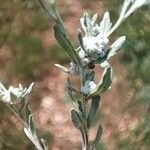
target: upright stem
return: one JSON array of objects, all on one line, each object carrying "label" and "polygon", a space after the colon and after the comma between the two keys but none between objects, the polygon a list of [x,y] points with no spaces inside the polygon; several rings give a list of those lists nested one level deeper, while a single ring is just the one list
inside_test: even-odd
[{"label": "upright stem", "polygon": [[[81,145],[83,145],[82,150],[89,150],[89,144],[88,135],[87,120],[87,101],[85,97],[86,96],[82,96],[82,117],[84,118],[85,122],[85,126],[83,132],[84,132],[82,136],[83,140],[83,144]],[[85,81],[84,72],[84,68],[81,68],[80,73],[81,88],[83,85],[84,87]]]}]

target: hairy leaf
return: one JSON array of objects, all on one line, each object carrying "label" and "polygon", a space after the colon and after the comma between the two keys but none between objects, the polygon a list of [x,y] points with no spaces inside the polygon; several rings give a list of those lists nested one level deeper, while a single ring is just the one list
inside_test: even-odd
[{"label": "hairy leaf", "polygon": [[90,128],[92,128],[90,127],[94,124],[93,123],[95,120],[99,106],[100,100],[100,96],[95,96],[97,97],[93,97],[92,100],[91,108],[88,116],[87,123],[87,127]]},{"label": "hairy leaf", "polygon": [[56,39],[60,45],[67,54],[71,61],[72,61],[76,64],[79,64],[80,62],[80,60],[70,40],[66,34],[63,27],[60,23],[56,23],[54,27],[54,34]]},{"label": "hairy leaf", "polygon": [[97,88],[87,97],[91,98],[91,97],[100,95],[110,88],[110,86],[112,82],[112,68],[109,66],[105,68],[104,72],[100,81],[97,86]]},{"label": "hairy leaf", "polygon": [[112,45],[111,44],[110,50],[108,54],[107,59],[108,59],[117,53],[122,46],[125,42],[126,41],[126,37],[124,36],[119,37]]},{"label": "hairy leaf", "polygon": [[74,109],[71,110],[71,115],[72,121],[75,127],[79,129],[81,129],[84,125],[83,119],[82,116],[80,116],[78,112]]}]

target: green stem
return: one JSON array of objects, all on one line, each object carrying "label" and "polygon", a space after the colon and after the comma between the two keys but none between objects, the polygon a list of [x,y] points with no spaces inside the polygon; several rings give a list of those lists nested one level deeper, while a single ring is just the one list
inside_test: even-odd
[{"label": "green stem", "polygon": [[[85,127],[84,125],[83,129],[82,133],[83,132],[82,134],[83,142],[82,147],[83,145],[82,150],[89,150],[89,144],[88,135],[87,120],[87,101],[85,96],[83,94],[82,96],[82,117],[84,118],[85,122]],[[84,68],[80,68],[80,78],[81,86],[80,84],[81,87],[84,86],[85,83],[84,70],[85,72]]]}]

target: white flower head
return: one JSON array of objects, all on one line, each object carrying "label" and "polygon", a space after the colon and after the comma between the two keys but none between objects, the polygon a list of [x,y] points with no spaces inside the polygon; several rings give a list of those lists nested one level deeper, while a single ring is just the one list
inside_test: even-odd
[{"label": "white flower head", "polygon": [[94,81],[90,81],[89,83],[90,89],[90,93],[94,91],[95,90],[97,86],[95,82]]},{"label": "white flower head", "polygon": [[29,94],[31,91],[34,84],[35,83],[31,83],[29,87],[27,88],[26,86],[24,89],[20,83],[18,88],[11,86],[8,88],[8,91],[2,84],[1,82],[0,84],[0,96],[3,102],[7,103],[12,104],[14,103],[12,95],[13,96],[14,96],[18,99],[22,98]]},{"label": "white flower head", "polygon": [[87,66],[91,61],[90,58],[84,58],[83,60],[82,58],[82,62],[83,66]]},{"label": "white flower head", "polygon": [[79,54],[79,56],[81,60],[85,58],[87,55],[83,49],[80,49]]},{"label": "white flower head", "polygon": [[83,35],[83,40],[84,52],[82,51],[79,52],[79,56],[82,56],[79,58],[83,59],[85,56],[86,54],[92,60],[96,60],[100,57],[104,57],[108,48],[107,47],[109,41],[106,35],[106,34],[110,29],[112,25],[112,23],[110,21],[109,12],[106,12],[99,26],[96,21],[97,19],[97,14],[93,15],[92,17],[87,13],[85,13],[83,17],[80,19],[81,23],[81,25],[85,33],[84,37]]},{"label": "white flower head", "polygon": [[7,103],[11,103],[11,99],[10,92],[11,91],[7,90],[3,93],[2,97],[2,101]]},{"label": "white flower head", "polygon": [[96,59],[99,57],[103,57],[105,54],[107,50],[108,39],[104,39],[97,36],[98,37],[94,37],[93,36],[89,37],[85,37],[83,38],[84,46],[86,50],[87,54],[89,54],[92,58],[93,59],[95,60]]},{"label": "white flower head", "polygon": [[93,81],[86,81],[84,86],[81,87],[82,94],[83,93],[87,95],[95,90],[97,86],[95,82]]},{"label": "white flower head", "polygon": [[10,103],[11,101],[10,92],[9,88],[8,90],[4,87],[2,83],[0,81],[0,96],[3,102]]}]

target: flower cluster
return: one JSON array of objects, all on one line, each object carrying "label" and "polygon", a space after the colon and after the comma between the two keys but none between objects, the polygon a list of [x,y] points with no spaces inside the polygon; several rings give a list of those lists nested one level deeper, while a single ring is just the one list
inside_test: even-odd
[{"label": "flower cluster", "polygon": [[18,88],[16,87],[10,86],[7,91],[7,89],[6,89],[2,83],[0,83],[0,96],[3,102],[10,104],[12,104],[16,102],[16,99],[15,100],[15,102],[13,98],[14,98],[14,97],[18,99],[20,99],[24,97],[30,93],[34,84],[35,83],[31,83],[29,87],[27,88],[28,87],[23,88],[23,87],[20,83]]},{"label": "flower cluster", "polygon": [[[100,21],[100,25],[96,22],[97,20],[97,14],[94,14],[93,16],[87,13],[85,13],[83,17],[80,20],[82,28],[84,32],[84,35],[81,40],[81,46],[79,50],[79,56],[82,61],[83,66],[84,66],[88,65],[91,61],[97,64],[102,64],[101,67],[105,61],[105,65],[107,60],[108,59],[116,53],[124,43],[126,39],[125,36],[123,36],[118,39],[109,47],[108,42],[109,44],[109,40],[107,34],[111,29],[112,25],[111,20],[110,22],[109,12],[106,12],[101,22]],[[106,67],[106,65],[104,66]]]},{"label": "flower cluster", "polygon": [[[116,54],[120,49],[125,42],[127,37],[123,36],[119,37],[114,43],[110,45],[109,42],[109,37],[119,26],[128,16],[138,8],[145,4],[149,3],[149,0],[142,0],[144,1],[136,0],[125,0],[118,19],[114,25],[112,27],[112,24],[110,18],[109,11],[105,12],[102,20],[99,24],[97,21],[98,15],[96,14],[92,15],[92,14],[86,12],[80,20],[82,31],[78,30],[78,37],[80,45],[77,49],[74,49],[69,39],[66,34],[65,36],[65,31],[62,23],[59,19],[54,27],[55,35],[55,36],[61,46],[66,52],[71,60],[70,66],[69,69],[65,67],[58,64],[56,64],[57,67],[63,71],[72,75],[77,75],[81,73],[80,71],[85,69],[89,70],[93,69],[95,65],[96,64],[100,65],[104,70],[103,74],[99,82],[95,84],[95,79],[93,78],[87,78],[84,84],[81,88],[81,92],[86,95],[97,95],[103,93],[103,91],[105,91],[110,88],[112,77],[112,69],[107,60]],[[109,81],[107,82],[105,81],[105,77]],[[66,38],[60,39],[61,36]],[[57,12],[56,10],[56,14],[58,15]],[[57,24],[59,21],[59,25]],[[83,67],[84,69],[80,69]],[[84,33],[81,32],[83,31]],[[105,88],[102,87],[104,86]]]}]

